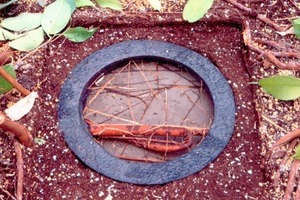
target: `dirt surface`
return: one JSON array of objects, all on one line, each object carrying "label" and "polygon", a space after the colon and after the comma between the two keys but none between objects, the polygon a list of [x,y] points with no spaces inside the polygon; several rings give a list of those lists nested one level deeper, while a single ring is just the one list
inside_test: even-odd
[{"label": "dirt surface", "polygon": [[[39,97],[32,111],[20,121],[30,130],[34,137],[43,140],[45,144],[36,144],[35,149],[23,148],[25,169],[24,188],[24,199],[120,199],[128,198],[137,199],[234,199],[281,199],[284,190],[285,178],[278,188],[271,188],[272,174],[278,165],[273,164],[271,170],[264,161],[266,152],[272,143],[283,133],[278,126],[286,130],[291,130],[299,125],[296,117],[299,116],[299,100],[294,102],[285,102],[277,101],[264,93],[255,85],[249,83],[254,82],[262,77],[280,73],[295,73],[290,71],[282,71],[271,65],[256,59],[257,55],[244,46],[242,35],[244,20],[250,21],[250,27],[254,37],[272,39],[280,42],[291,48],[297,49],[300,45],[294,36],[281,36],[273,34],[274,30],[255,18],[251,18],[241,11],[222,1],[217,0],[205,19],[193,24],[188,24],[181,19],[181,14],[177,12],[183,9],[183,3],[164,2],[165,13],[153,13],[148,4],[137,1],[125,9],[132,12],[118,13],[102,10],[85,9],[75,12],[72,24],[88,27],[92,25],[99,28],[95,35],[84,43],[76,44],[61,38],[42,47],[37,51],[26,58],[17,60],[16,65],[18,69],[18,79],[27,89],[38,91]],[[201,171],[186,178],[163,185],[147,186],[141,186],[118,182],[97,173],[80,161],[71,151],[66,144],[58,128],[57,113],[58,96],[63,82],[67,76],[80,60],[99,49],[118,42],[133,39],[147,39],[171,42],[191,49],[206,57],[216,65],[228,80],[234,92],[237,110],[235,131],[228,145],[218,158]],[[16,161],[12,141],[4,134],[0,134],[0,198],[7,199],[13,199],[16,180]],[[262,1],[238,1],[264,14],[275,19],[295,16],[299,9],[292,12],[293,5],[288,1],[274,1],[266,3]],[[10,101],[1,96],[1,105],[4,109]],[[27,54],[21,53],[20,58]],[[287,22],[283,18],[283,24]],[[13,12],[14,8],[8,12]]]}]

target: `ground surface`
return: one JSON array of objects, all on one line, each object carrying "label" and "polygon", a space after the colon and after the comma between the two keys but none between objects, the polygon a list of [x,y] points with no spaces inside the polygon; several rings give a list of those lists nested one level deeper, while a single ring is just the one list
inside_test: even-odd
[{"label": "ground surface", "polygon": [[[149,5],[141,0],[127,4],[124,0],[124,5],[128,5],[127,12],[119,13],[102,10],[85,9],[75,12],[72,24],[88,27],[92,25],[99,27],[97,33],[89,40],[81,44],[75,44],[61,38],[41,48],[35,53],[25,59],[17,62],[18,67],[18,80],[26,87],[31,90],[35,89],[39,93],[39,97],[32,111],[20,121],[31,130],[34,137],[45,140],[44,144],[38,145],[33,149],[23,149],[24,153],[25,174],[24,185],[24,199],[124,199],[124,197],[135,199],[234,199],[281,199],[286,184],[284,176],[278,188],[271,188],[273,171],[263,162],[266,151],[274,141],[284,134],[279,127],[288,131],[299,126],[299,100],[294,102],[285,102],[277,101],[264,93],[255,85],[248,84],[256,81],[262,77],[280,73],[295,73],[290,71],[282,71],[257,59],[257,55],[245,47],[242,39],[243,21],[248,19],[253,37],[276,40],[287,48],[299,51],[299,41],[293,36],[282,36],[275,34],[274,30],[255,18],[251,18],[224,1],[216,1],[206,18],[196,24],[189,24],[182,21],[180,12],[183,7],[183,2],[162,1],[165,13],[153,13]],[[163,185],[147,186],[139,186],[115,181],[93,171],[79,160],[75,156],[67,146],[58,128],[57,113],[58,96],[64,80],[71,71],[80,60],[99,49],[118,42],[133,39],[149,39],[167,41],[190,48],[211,60],[220,70],[228,80],[233,90],[237,106],[236,126],[231,140],[222,154],[202,171],[186,178]],[[1,134],[0,143],[0,186],[0,197],[4,199],[14,198],[16,176],[15,157],[12,142],[5,134]],[[271,18],[281,24],[288,24],[286,18],[293,17],[300,14],[299,10],[289,1],[238,1]],[[18,12],[18,9],[26,10],[26,6],[12,7],[7,13]],[[1,106],[5,107],[8,101],[1,97]],[[31,6],[30,10],[35,10],[36,6]],[[276,168],[275,164],[271,165]]]}]

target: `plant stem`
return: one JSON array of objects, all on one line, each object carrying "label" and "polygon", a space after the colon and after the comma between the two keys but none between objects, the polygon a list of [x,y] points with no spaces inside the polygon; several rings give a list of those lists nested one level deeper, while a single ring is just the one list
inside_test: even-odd
[{"label": "plant stem", "polygon": [[9,74],[2,68],[4,67],[0,67],[0,76],[1,76],[6,80],[13,85],[13,87],[17,89],[22,95],[26,96],[31,93],[30,92],[30,91],[25,88],[19,83]]},{"label": "plant stem", "polygon": [[33,145],[33,138],[29,131],[27,130],[25,126],[24,126],[19,123],[12,121],[5,117],[3,113],[0,110],[0,128],[15,135],[20,142],[27,147],[32,147]]},{"label": "plant stem", "polygon": [[21,151],[20,143],[16,140],[14,140],[14,144],[17,160],[16,164],[17,166],[17,181],[16,196],[17,200],[22,200],[23,192],[24,173],[23,167],[24,165],[22,154],[22,149]]}]

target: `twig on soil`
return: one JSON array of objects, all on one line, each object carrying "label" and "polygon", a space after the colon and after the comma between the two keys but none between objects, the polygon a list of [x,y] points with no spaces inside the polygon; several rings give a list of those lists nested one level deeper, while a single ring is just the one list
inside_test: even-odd
[{"label": "twig on soil", "polygon": [[[244,21],[244,26],[243,37],[245,45],[249,47],[249,49],[258,53],[261,54],[259,57],[264,57],[268,59],[271,62],[278,67],[282,69],[291,70],[300,70],[300,63],[298,62],[294,62],[292,61],[288,63],[284,63],[277,59],[276,56],[279,57],[293,57],[298,58],[300,57],[299,53],[291,52],[274,52],[263,50],[254,45],[251,38],[251,35],[248,21]],[[287,29],[280,26],[278,25],[274,22],[264,16],[259,14],[255,11],[247,7],[246,7],[239,3],[234,0],[225,0],[240,9],[247,12],[250,16],[256,17],[260,20],[266,23],[271,26],[278,31],[284,31]]]},{"label": "twig on soil", "polygon": [[23,165],[22,151],[20,145],[20,143],[16,140],[14,140],[14,144],[17,160],[17,182],[16,186],[17,186],[16,190],[16,194],[17,200],[22,200],[23,192],[23,190],[24,174],[23,167],[24,163]]},{"label": "twig on soil", "polygon": [[300,199],[300,178],[298,178],[297,184],[297,188],[295,194],[295,199]]},{"label": "twig on soil", "polygon": [[277,124],[269,118],[263,114],[261,115],[264,120],[266,120],[266,121],[274,126],[279,129],[286,133],[288,132],[283,128]]},{"label": "twig on soil", "polygon": [[[288,149],[284,158],[281,162],[281,165],[285,165],[287,161],[290,156],[290,154],[297,144],[298,143],[298,139],[300,136],[300,129],[298,129],[291,132],[290,132],[281,138],[273,144],[268,154],[271,155],[271,154],[274,150],[276,148],[288,143],[288,142],[292,141]],[[289,173],[289,179],[288,177],[287,187],[283,199],[286,200],[290,199],[293,189],[295,182],[296,177],[299,178],[298,176],[298,172],[300,164],[300,160],[294,160],[291,169]],[[277,170],[274,180],[274,186],[276,187],[279,181],[280,175],[280,170]],[[298,185],[297,192],[299,189],[300,185]],[[300,190],[297,195],[298,197],[300,194]]]},{"label": "twig on soil", "polygon": [[1,191],[7,195],[9,197],[14,200],[16,200],[16,198],[6,190],[4,188],[3,189],[1,185],[0,187]]},{"label": "twig on soil", "polygon": [[[297,52],[270,52],[276,57],[281,57],[292,58],[296,58],[300,59],[300,54]],[[299,66],[300,66],[298,63],[293,64]],[[289,68],[285,66],[284,66],[282,67]]]},{"label": "twig on soil", "polygon": [[19,141],[24,145],[27,147],[32,147],[33,145],[33,138],[29,131],[26,128],[26,127],[16,122],[12,121],[5,117],[5,116],[0,110],[0,128],[16,136]]},{"label": "twig on soil", "polygon": [[276,56],[274,54],[274,52],[268,51],[263,50],[255,46],[252,42],[249,24],[249,22],[245,20],[244,25],[243,37],[245,45],[249,47],[249,49],[258,53],[261,54],[259,57],[264,57],[268,59],[271,62],[278,67],[282,69],[291,70],[300,70],[300,63],[298,62],[294,62],[292,61],[288,63],[287,64],[282,62],[275,57],[278,56],[284,57],[287,57],[287,54],[290,58],[293,54],[294,55],[297,57],[300,55],[298,54],[295,55],[294,52],[285,52],[279,53],[281,52],[276,52]]},{"label": "twig on soil", "polygon": [[262,15],[258,13],[254,10],[243,5],[234,0],[224,0],[227,1],[229,3],[230,3],[239,9],[245,11],[249,16],[258,18],[260,20],[271,26],[278,31],[282,31],[286,30],[286,27],[283,27],[277,24],[263,15]]},{"label": "twig on soil", "polygon": [[4,94],[2,94],[3,96],[4,97],[10,101],[15,103],[20,99],[17,97],[15,97],[11,95],[12,91],[11,89],[10,91]]},{"label": "twig on soil", "polygon": [[0,52],[0,66],[7,64],[10,60],[10,59],[13,55],[13,51],[8,51],[4,52]]},{"label": "twig on soil", "polygon": [[[290,70],[300,70],[300,63],[298,62],[294,62],[292,61],[288,63],[287,64],[282,62],[275,57],[274,53],[265,51],[263,51],[262,54],[262,56],[266,57],[269,61],[273,63],[273,64],[281,69]],[[249,47],[249,48],[255,51],[259,52],[258,48],[257,48],[253,46]],[[288,54],[288,52],[283,52],[282,56]]]},{"label": "twig on soil", "polygon": [[[282,165],[286,165],[286,164],[290,157],[292,152],[297,144],[298,143],[298,139],[294,139],[291,143],[286,151],[284,156],[280,164],[282,167]],[[281,175],[280,168],[276,171],[276,173],[274,179],[274,187],[278,187],[277,186],[279,182],[280,176]],[[267,155],[271,155],[272,152],[270,151],[271,152]]]},{"label": "twig on soil", "polygon": [[283,199],[284,200],[289,200],[292,194],[292,190],[293,191],[296,178],[297,177],[298,177],[299,172],[300,160],[294,160],[292,164],[291,171],[290,169],[288,181],[285,192]]},{"label": "twig on soil", "polygon": [[292,5],[293,3],[293,5],[298,12],[300,12],[300,10],[299,5],[296,4],[294,0],[289,0]]},{"label": "twig on soil", "polygon": [[[254,42],[256,43],[268,45],[276,48],[285,49],[283,46],[283,44],[280,44],[276,42],[268,40],[258,38],[257,40],[256,38]],[[300,59],[300,53],[296,51],[297,52],[273,52],[271,53],[275,55],[273,56],[281,57],[296,58]]]},{"label": "twig on soil", "polygon": [[300,136],[300,129],[296,129],[296,130],[290,132],[275,142],[271,148],[271,150],[275,148],[276,147],[282,146],[282,145],[286,144],[294,139],[299,138]]},{"label": "twig on soil", "polygon": [[258,43],[271,46],[275,48],[282,48],[283,44],[280,44],[277,42],[266,39],[261,38],[257,38],[255,41]]}]

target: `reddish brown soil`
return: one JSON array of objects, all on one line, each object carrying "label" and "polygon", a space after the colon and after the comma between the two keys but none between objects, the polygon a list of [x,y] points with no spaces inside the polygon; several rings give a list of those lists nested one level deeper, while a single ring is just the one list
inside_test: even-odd
[{"label": "reddish brown soil", "polygon": [[[235,18],[219,19],[215,18],[193,24],[176,22],[176,14],[173,19],[163,18],[162,22],[149,15],[142,15],[137,17],[126,16],[103,19],[101,23],[97,22],[97,18],[88,17],[82,22],[80,17],[73,21],[77,24],[99,26],[99,29],[93,38],[81,44],[75,44],[61,38],[45,46],[20,66],[18,72],[20,82],[28,88],[32,89],[38,84],[39,97],[32,112],[22,119],[23,123],[29,126],[34,137],[44,139],[46,144],[36,145],[35,149],[24,150],[25,177],[24,181],[24,199],[123,199],[127,198],[136,199],[268,199],[267,191],[268,184],[261,166],[261,142],[258,135],[258,125],[253,98],[251,82],[247,67],[247,52],[244,48],[241,36],[241,21]],[[197,173],[186,178],[163,185],[149,186],[140,186],[118,182],[97,173],[77,159],[66,144],[58,129],[57,114],[57,105],[59,92],[64,80],[71,71],[80,60],[97,50],[117,42],[133,39],[149,39],[167,41],[192,49],[211,60],[221,71],[228,80],[234,92],[237,108],[236,126],[231,140],[222,154],[204,169]],[[15,165],[11,141],[1,133],[1,144],[8,150],[3,150],[3,161],[8,158],[7,162],[0,162],[4,169],[0,171],[0,176],[9,181],[15,182],[14,176],[8,177],[4,174],[11,169],[8,165]],[[10,184],[6,190],[14,194],[14,185]]]}]

